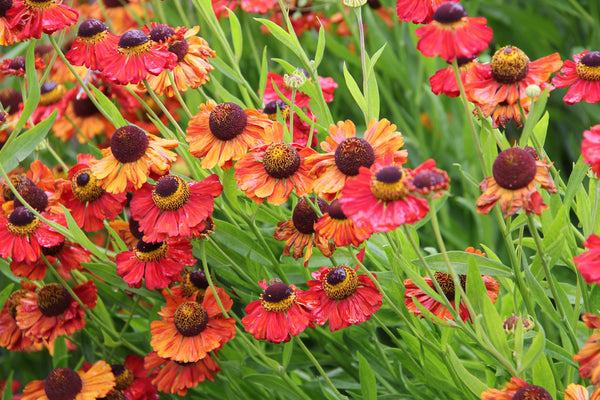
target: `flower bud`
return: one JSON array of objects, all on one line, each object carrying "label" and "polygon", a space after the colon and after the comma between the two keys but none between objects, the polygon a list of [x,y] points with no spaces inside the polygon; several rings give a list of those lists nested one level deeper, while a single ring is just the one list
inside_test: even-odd
[{"label": "flower bud", "polygon": [[530,85],[526,87],[525,93],[526,95],[531,98],[535,98],[539,96],[541,92],[541,88],[537,85]]}]

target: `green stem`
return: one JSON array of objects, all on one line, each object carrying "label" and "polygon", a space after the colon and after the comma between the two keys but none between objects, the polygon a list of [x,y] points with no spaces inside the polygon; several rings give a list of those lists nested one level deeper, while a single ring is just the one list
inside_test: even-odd
[{"label": "green stem", "polygon": [[261,289],[260,285],[246,273],[244,269],[235,262],[219,245],[212,237],[208,237],[207,240],[211,245],[221,256],[227,260],[227,261],[237,273],[241,277],[248,282],[252,283],[255,287],[256,286],[260,291]]},{"label": "green stem", "polygon": [[346,399],[347,397],[341,394],[329,378],[318,361],[310,351],[299,337],[295,337],[294,341],[296,341],[307,356],[313,363],[318,371],[325,381],[330,387],[337,396],[342,399]]},{"label": "green stem", "polygon": [[[186,103],[183,99],[181,93],[176,85],[173,73],[171,70],[166,70],[175,96],[178,101],[186,114],[190,119],[194,117],[193,116],[190,111]],[[179,4],[178,1],[177,4]]]}]

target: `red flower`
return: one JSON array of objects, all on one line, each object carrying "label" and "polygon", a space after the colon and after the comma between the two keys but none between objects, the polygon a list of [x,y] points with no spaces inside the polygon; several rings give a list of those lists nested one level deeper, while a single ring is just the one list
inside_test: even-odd
[{"label": "red flower", "polygon": [[[70,242],[65,240],[56,246],[48,247],[42,246],[42,254],[44,254],[50,264],[55,266],[58,273],[65,279],[71,279],[70,271],[83,269],[82,263],[88,263],[91,258],[91,253],[87,250],[77,243]],[[43,280],[46,274],[47,266],[48,265],[41,259],[33,263],[23,261],[21,262],[11,261],[10,268],[14,275],[32,280]]]},{"label": "red flower", "polygon": [[267,340],[273,343],[288,342],[292,336],[297,336],[309,326],[314,327],[312,323],[312,317],[307,307],[309,302],[315,301],[307,297],[305,293],[294,285],[288,285],[281,283],[275,283],[269,286],[264,280],[258,283],[264,290],[259,300],[253,301],[245,307],[246,316],[241,321],[247,331],[259,340]]},{"label": "red flower", "polygon": [[[26,72],[25,69],[26,65],[26,61],[25,57],[19,56],[12,59],[7,58],[3,60],[0,64],[0,73],[4,75],[24,76]],[[40,70],[45,68],[45,63],[39,56],[35,55],[35,69]],[[14,112],[18,110],[10,110]]]},{"label": "red flower", "polygon": [[525,381],[516,377],[512,377],[510,381],[505,384],[505,386],[501,391],[493,388],[487,390],[481,393],[481,400],[495,400],[528,399],[551,400],[552,396],[543,388],[539,386],[529,384]]},{"label": "red flower", "polygon": [[222,371],[210,354],[196,362],[182,363],[173,361],[167,358],[162,358],[154,351],[147,355],[145,359],[145,368],[152,370],[161,367],[156,374],[152,381],[158,388],[162,392],[181,396],[185,396],[189,388],[195,387],[206,379],[213,381],[215,380],[214,374]]},{"label": "red flower", "polygon": [[409,169],[406,170],[408,177],[404,183],[412,194],[417,194],[426,197],[431,194],[433,194],[434,198],[441,196],[441,192],[448,189],[450,180],[446,172],[437,168],[435,160],[429,159],[413,170]]},{"label": "red flower", "polygon": [[578,256],[574,256],[573,260],[577,266],[577,268],[588,284],[595,282],[600,285],[600,237],[594,234],[591,234],[583,245],[589,249]]},{"label": "red flower", "polygon": [[68,172],[69,181],[64,181],[62,185],[62,192],[61,199],[65,207],[69,209],[78,226],[89,232],[97,231],[104,228],[104,220],[107,219],[110,221],[115,220],[121,212],[127,200],[125,193],[108,193],[98,185],[97,180],[92,173],[89,164],[93,156],[78,154],[78,164],[72,167]]},{"label": "red flower", "polygon": [[363,241],[368,239],[372,233],[370,226],[359,227],[350,219],[346,217],[342,210],[338,199],[335,199],[330,205],[328,209],[314,226],[315,231],[323,237],[329,240],[333,240],[336,246],[340,247],[352,244],[358,247]]},{"label": "red flower", "polygon": [[[425,308],[441,319],[446,320],[453,320],[452,314],[443,304],[432,298],[416,285],[412,280],[409,279],[404,281],[405,291],[404,295],[405,301],[408,311],[423,317],[421,310],[416,305],[416,301]],[[455,309],[455,297],[456,287],[451,275],[443,272],[435,272],[433,278],[436,279],[442,289],[444,295],[450,302],[451,306]],[[494,303],[499,291],[499,285],[495,279],[487,275],[481,275],[489,297]],[[460,317],[464,322],[470,318],[469,310],[461,300],[458,311]],[[466,291],[466,275],[459,275],[461,287]],[[435,287],[431,277],[423,277],[423,281],[432,288]]]},{"label": "red flower", "polygon": [[11,22],[6,16],[6,12],[12,8],[13,2],[12,0],[8,0],[3,2],[0,6],[0,46],[7,46],[15,43],[21,41],[18,37],[18,33],[22,30],[25,24],[25,21],[22,21],[14,27],[11,28]]},{"label": "red flower", "polygon": [[430,22],[433,18],[434,12],[443,2],[450,1],[457,2],[460,0],[397,0],[396,6],[398,18],[402,21],[426,24]]},{"label": "red flower", "polygon": [[370,316],[376,312],[382,304],[382,296],[371,279],[366,275],[357,275],[358,265],[353,269],[347,266],[329,267],[324,266],[311,274],[314,279],[306,282],[310,288],[306,293],[306,297],[314,301],[308,303],[316,325],[324,325],[328,319],[331,332],[356,324],[370,320]]},{"label": "red flower", "polygon": [[581,152],[584,157],[584,162],[590,164],[593,172],[595,172],[596,176],[600,178],[600,125],[595,125],[589,130],[584,131],[583,135],[584,139],[581,145]]},{"label": "red flower", "polygon": [[348,179],[341,193],[340,202],[343,213],[360,227],[370,226],[374,232],[386,232],[394,229],[405,223],[411,224],[425,217],[429,210],[427,201],[409,194],[405,181],[408,177],[406,171],[394,165],[385,165],[376,163],[369,169],[360,166],[359,174],[355,177]]},{"label": "red flower", "polygon": [[241,8],[246,12],[252,13],[265,14],[269,12],[278,2],[275,0],[241,0]]},{"label": "red flower", "polygon": [[487,21],[484,17],[474,18],[469,17],[461,4],[452,2],[445,2],[438,7],[433,15],[433,20],[427,25],[419,28],[414,32],[420,39],[416,48],[421,51],[424,56],[431,57],[439,56],[448,62],[460,57],[471,58],[477,55],[487,48],[493,36],[492,29],[486,26]]},{"label": "red flower", "polygon": [[102,63],[104,67],[103,71],[108,79],[120,84],[136,84],[147,78],[147,74],[157,75],[166,69],[172,70],[177,62],[177,56],[169,51],[162,45],[150,40],[148,36],[140,30],[131,30],[124,33],[120,38],[118,44],[117,51],[107,53]]},{"label": "red flower", "polygon": [[566,59],[562,68],[555,78],[553,78],[552,83],[556,88],[570,87],[563,99],[567,104],[571,105],[584,100],[589,103],[595,103],[600,102],[600,51],[595,51],[591,52],[584,50],[583,52],[573,56],[573,61]]},{"label": "red flower", "polygon": [[133,287],[141,287],[142,279],[145,279],[145,287],[151,290],[157,288],[161,289],[167,287],[171,282],[180,280],[179,272],[186,266],[192,266],[196,261],[191,253],[192,246],[190,242],[184,239],[178,238],[168,238],[164,241],[154,243],[145,241],[140,239],[137,244],[135,250],[122,252],[116,256],[117,272],[123,279],[127,283]]},{"label": "red flower", "polygon": [[[28,336],[35,338],[42,339],[52,355],[55,341],[59,336],[71,335],[85,327],[85,310],[69,293],[63,285],[56,283],[50,283],[41,288],[38,292],[28,292],[21,300],[17,308],[17,324],[24,332]],[[89,281],[71,288],[76,296],[82,301],[86,308],[94,308],[97,300],[97,288],[93,281]]]},{"label": "red flower", "polygon": [[[452,66],[449,66],[445,68],[437,71],[429,80],[432,91],[437,95],[444,94],[450,97],[458,97],[460,93],[459,87],[454,74]],[[459,58],[457,60],[460,74],[460,78],[463,84],[466,82],[466,78],[468,74],[477,73],[478,69],[474,68],[478,63],[472,58]]]},{"label": "red flower", "polygon": [[276,122],[271,126],[267,126],[264,131],[265,137],[263,143],[252,148],[249,153],[240,159],[235,166],[235,179],[240,189],[250,198],[260,204],[266,199],[269,204],[280,205],[286,202],[295,188],[297,196],[304,196],[312,190],[313,181],[308,175],[309,170],[306,164],[307,158],[316,153],[312,149],[293,143],[283,143],[284,134],[282,124]]},{"label": "red flower", "polygon": [[214,199],[220,195],[223,189],[217,175],[214,174],[199,182],[193,181],[185,182],[182,178],[172,175],[163,176],[157,182],[154,188],[147,183],[133,195],[130,206],[132,217],[139,222],[140,228],[144,233],[144,240],[150,242],[162,241],[169,237],[178,237],[191,238],[201,232],[205,227],[204,221],[212,214],[214,207]]},{"label": "red flower", "polygon": [[[163,292],[167,301],[166,307],[163,307],[159,313],[162,319],[151,323],[151,332],[152,336],[150,344],[160,357],[167,358],[181,363],[196,362],[206,357],[208,352],[220,349],[226,342],[235,337],[235,319],[224,317],[212,290],[208,290],[201,303],[196,302],[196,293],[189,298],[182,298]],[[234,303],[222,288],[217,288],[217,292],[225,311],[229,311]]]},{"label": "red flower", "polygon": [[17,35],[20,40],[36,38],[40,40],[42,32],[49,34],[65,28],[76,23],[79,13],[72,8],[62,4],[62,0],[47,0],[43,1],[27,0],[14,0],[12,8],[6,11],[6,18],[12,21],[10,27],[14,28],[24,23],[22,30]]},{"label": "red flower", "polygon": [[[263,101],[267,103],[274,100],[286,100],[282,98],[281,99],[273,87],[277,87],[282,94],[290,101],[292,100],[292,89],[284,83],[284,77],[275,73],[268,73],[267,78],[267,83],[263,95]],[[324,78],[319,76],[319,81],[325,101],[329,102],[333,101],[333,94],[338,85],[332,78],[328,77]],[[295,105],[301,108],[307,107],[311,98],[300,90],[297,90],[294,102]],[[306,77],[309,78],[308,73],[305,73]]]},{"label": "red flower", "polygon": [[150,373],[150,370],[144,367],[144,358],[130,353],[126,358],[124,364],[112,364],[111,368],[116,380],[116,384],[114,390],[122,393],[127,400],[159,400],[160,396],[158,395],[156,386],[152,382],[157,373]]},{"label": "red flower", "polygon": [[94,71],[102,71],[104,68],[104,64],[106,57],[115,52],[120,38],[109,32],[107,27],[103,22],[96,19],[91,18],[82,22],[78,29],[77,36],[69,51],[64,55],[70,63],[76,66],[84,66]]},{"label": "red flower", "polygon": [[[19,262],[24,261],[31,263],[35,262],[40,259],[42,252],[42,246],[47,247],[51,247],[59,245],[64,239],[64,237],[46,224],[37,218],[31,211],[24,207],[17,207],[8,218],[0,216],[0,255],[4,258],[11,257],[13,261]],[[44,212],[42,216],[66,226],[64,215],[56,215],[52,216]]]},{"label": "red flower", "polygon": [[[573,356],[573,360],[581,364],[579,369],[580,375],[584,378],[588,378],[593,385],[598,385],[600,382],[600,332],[597,332],[590,335],[585,345],[580,349],[578,353]],[[586,313],[581,317],[588,329],[600,329],[600,319],[597,315]]]}]

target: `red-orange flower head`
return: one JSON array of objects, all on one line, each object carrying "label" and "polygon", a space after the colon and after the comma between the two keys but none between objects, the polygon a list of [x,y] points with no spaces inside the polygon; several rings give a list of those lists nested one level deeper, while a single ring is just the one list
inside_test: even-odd
[{"label": "red-orange flower head", "polygon": [[370,316],[376,312],[382,304],[382,297],[373,281],[366,275],[357,275],[358,267],[354,268],[346,266],[340,266],[331,268],[324,266],[312,273],[313,280],[308,280],[307,285],[311,288],[306,293],[307,301],[307,305],[310,309],[317,325],[324,325],[328,320],[330,330],[335,331],[349,326],[353,324],[359,324],[370,319]]},{"label": "red-orange flower head", "polygon": [[6,12],[6,18],[12,21],[10,27],[14,28],[20,25],[24,24],[18,35],[19,40],[25,40],[35,38],[40,40],[42,32],[48,34],[61,30],[76,23],[79,13],[72,8],[62,4],[62,0],[14,0],[12,8]]},{"label": "red-orange flower head", "polygon": [[582,276],[583,276],[587,283],[591,283],[595,282],[600,285],[600,237],[592,233],[582,245],[589,249],[578,256],[574,256],[573,260]]},{"label": "red-orange flower head", "polygon": [[169,237],[180,237],[189,238],[198,236],[207,227],[205,222],[211,215],[214,208],[214,199],[222,193],[223,188],[217,175],[214,174],[199,182],[195,181],[186,182],[180,177],[173,175],[167,175],[160,178],[153,189],[151,185],[146,184],[133,195],[130,206],[133,219],[139,220],[140,228],[144,233],[144,241],[161,241]]},{"label": "red-orange flower head", "polygon": [[460,57],[470,58],[477,55],[487,48],[493,36],[492,29],[486,26],[487,21],[484,17],[470,18],[461,4],[452,2],[444,2],[434,11],[433,20],[427,25],[419,28],[414,32],[420,39],[416,48],[421,51],[424,56],[431,57],[439,56],[449,62]]},{"label": "red-orange flower head", "polygon": [[429,159],[414,170],[408,170],[409,175],[406,181],[406,185],[409,191],[414,194],[418,194],[422,196],[427,196],[432,194],[436,197],[441,196],[441,192],[448,189],[450,180],[446,172],[437,168],[435,160]]},{"label": "red-orange flower head", "polygon": [[147,78],[148,74],[157,75],[166,69],[173,69],[177,61],[177,56],[166,49],[164,45],[152,41],[145,33],[140,30],[129,30],[122,35],[119,40],[117,50],[106,55],[103,72],[109,80],[121,84],[136,84]]},{"label": "red-orange flower head", "polygon": [[510,148],[499,153],[493,165],[493,176],[485,178],[480,184],[480,188],[483,192],[476,203],[478,213],[487,214],[498,201],[506,217],[513,215],[522,208],[528,213],[534,213],[540,216],[542,211],[548,207],[543,201],[537,189],[536,182],[551,193],[555,193],[556,189],[553,181],[549,174],[549,165],[544,161],[536,160],[530,151],[517,148]]},{"label": "red-orange flower head", "polygon": [[77,66],[85,66],[90,69],[96,71],[103,71],[106,57],[116,52],[119,38],[108,31],[108,27],[103,22],[93,18],[89,18],[81,23],[78,29],[77,36],[69,51],[64,55],[70,63]]},{"label": "red-orange flower head", "polygon": [[569,105],[583,101],[590,103],[595,103],[600,102],[600,51],[591,51],[586,50],[581,53],[574,55],[572,60],[566,60],[561,70],[552,81],[553,85],[558,88],[570,86],[566,94],[562,99]]},{"label": "red-orange flower head", "polygon": [[429,210],[427,201],[410,194],[405,182],[408,176],[407,171],[395,165],[388,165],[376,164],[369,169],[360,166],[360,172],[356,177],[348,179],[341,192],[340,203],[343,211],[358,227],[370,226],[374,232],[386,232],[394,229],[405,223],[413,223],[425,217]]},{"label": "red-orange flower head", "polygon": [[600,125],[596,125],[587,130],[583,132],[584,139],[581,145],[581,152],[584,158],[584,162],[590,164],[593,172],[600,178]]},{"label": "red-orange flower head", "polygon": [[247,314],[241,321],[247,331],[259,340],[267,340],[273,343],[288,342],[292,336],[296,336],[312,324],[312,317],[305,307],[304,299],[305,295],[302,290],[297,289],[295,285],[287,285],[280,282],[267,286],[266,281],[258,282],[264,289],[264,293],[260,295],[260,300],[253,301],[244,309]]},{"label": "red-orange flower head", "polygon": [[[450,97],[458,97],[460,93],[459,87],[452,67],[451,65],[443,69],[438,70],[429,80],[432,91],[437,95],[444,94]],[[467,58],[461,57],[457,58],[457,64],[459,68],[460,78],[464,86],[466,80],[466,76],[477,71],[474,67],[477,64],[475,56]]]},{"label": "red-orange flower head", "polygon": [[371,226],[358,227],[355,223],[344,214],[338,199],[335,199],[330,205],[327,212],[318,220],[314,227],[315,231],[325,238],[329,240],[333,239],[336,246],[340,247],[352,244],[358,247],[362,242],[370,237],[372,233]]},{"label": "red-orange flower head", "polygon": [[447,1],[458,2],[458,0],[397,0],[396,7],[398,18],[402,21],[424,24],[431,22],[435,11],[440,5]]}]

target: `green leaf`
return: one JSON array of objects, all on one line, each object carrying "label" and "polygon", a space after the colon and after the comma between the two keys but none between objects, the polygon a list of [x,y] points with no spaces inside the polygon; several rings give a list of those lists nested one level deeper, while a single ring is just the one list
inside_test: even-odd
[{"label": "green leaf", "polygon": [[[538,140],[542,145],[545,143],[547,132],[549,119],[549,115],[548,111],[546,111],[543,116],[535,126],[533,130],[534,134]],[[537,102],[536,104],[536,108],[538,106]]]},{"label": "green leaf", "polygon": [[359,88],[359,87],[354,79],[347,69],[346,62],[344,62],[343,67],[343,72],[345,79],[346,84],[352,96],[360,108],[363,114],[367,115],[367,104],[365,99]]},{"label": "green leaf", "polygon": [[359,363],[359,374],[361,387],[361,391],[363,396],[363,400],[377,400],[377,390],[375,376],[367,360],[362,356],[360,352],[357,352]]},{"label": "green leaf", "polygon": [[233,45],[235,58],[239,61],[241,59],[243,48],[243,39],[241,26],[239,21],[235,13],[231,9],[226,8],[228,12],[228,17],[230,25],[232,36]]},{"label": "green leaf", "polygon": [[7,379],[5,382],[5,388],[9,388],[8,390],[4,390],[3,393],[2,400],[11,400],[13,399],[12,390],[12,379],[14,374],[14,370],[11,370]]},{"label": "green leaf", "polygon": [[52,364],[54,369],[63,367],[67,367],[68,356],[67,351],[66,344],[64,336],[58,336],[54,343],[54,353],[52,359]]},{"label": "green leaf", "polygon": [[26,80],[28,87],[27,97],[20,117],[13,130],[13,134],[18,134],[29,118],[38,106],[40,98],[40,84],[36,69],[35,68],[35,58],[34,49],[37,41],[33,39],[29,46],[26,57]]},{"label": "green leaf", "polygon": [[79,244],[84,247],[91,252],[97,257],[103,260],[109,261],[108,256],[103,252],[93,243],[90,240],[87,236],[79,227],[77,223],[73,218],[70,212],[64,205],[60,204],[63,210],[66,220],[69,232],[72,235],[71,240]]},{"label": "green leaf", "polygon": [[12,293],[12,291],[15,285],[14,283],[11,283],[3,289],[0,293],[0,306],[4,306],[5,303]]},{"label": "green leaf", "polygon": [[522,364],[519,369],[519,375],[530,368],[538,359],[543,354],[545,347],[545,337],[543,329],[539,329],[536,336],[533,340],[531,345],[524,355]]},{"label": "green leaf", "polygon": [[282,28],[274,22],[267,19],[257,18],[253,18],[257,21],[266,26],[274,37],[283,44],[295,53],[297,51],[296,47],[288,32],[287,32]]},{"label": "green leaf", "polygon": [[111,316],[107,310],[101,297],[99,296],[98,295],[96,306],[90,311],[94,313],[105,323],[114,331],[115,329],[113,322],[113,320]]},{"label": "green leaf", "polygon": [[535,301],[540,305],[542,309],[549,317],[556,321],[561,321],[562,319],[553,306],[541,285],[540,284],[531,272],[529,268],[525,268],[525,277],[526,283]]},{"label": "green leaf", "polygon": [[283,345],[282,363],[284,370],[287,370],[293,351],[294,343],[293,336],[291,340]]},{"label": "green leaf", "polygon": [[325,34],[325,30],[322,24],[321,23],[319,30],[319,34],[316,51],[314,60],[315,62],[314,68],[317,69],[320,64],[323,58],[325,47],[325,41],[326,43]]},{"label": "green leaf", "polygon": [[89,85],[89,87],[93,93],[96,99],[100,105],[99,109],[106,118],[117,128],[119,128],[130,124],[124,119],[119,110],[112,101],[93,85]]},{"label": "green leaf", "polygon": [[482,382],[468,371],[463,365],[463,362],[458,358],[453,349],[452,346],[447,346],[447,352],[450,362],[446,364],[452,368],[461,380],[475,396],[481,396],[479,395],[487,389],[487,385]]},{"label": "green leaf", "polygon": [[[521,135],[520,144],[523,146],[527,145],[530,136],[541,117],[545,110],[545,108],[548,98],[548,94],[551,87],[550,84],[539,96],[536,101],[531,103],[531,108]],[[544,145],[543,141],[541,144]]]},{"label": "green leaf", "polygon": [[[239,78],[235,71],[224,61],[219,57],[215,58],[211,59],[212,64],[221,72],[229,78],[235,82],[240,85],[245,85]],[[214,79],[211,79],[211,82],[215,83],[218,80]]]},{"label": "green leaf", "polygon": [[540,358],[537,361],[532,367],[532,378],[533,384],[540,386],[547,390],[555,399],[556,397],[556,385],[554,379],[554,375],[551,367],[546,356],[542,354]]},{"label": "green leaf", "polygon": [[58,110],[55,110],[49,117],[33,127],[26,132],[18,136],[9,146],[2,149],[3,150],[0,154],[0,162],[5,171],[11,171],[22,161],[32,153],[42,140],[43,140],[55,121],[57,116]]},{"label": "green leaf", "polygon": [[[507,266],[501,263],[476,254],[469,253],[462,251],[448,251],[447,255],[453,267],[458,274],[467,274],[468,270],[468,260],[474,258],[482,274],[493,276],[508,277],[512,277],[512,270]],[[438,271],[448,272],[442,253],[425,257],[425,259],[431,268]],[[420,260],[416,259],[411,261],[413,264],[421,266]]]},{"label": "green leaf", "polygon": [[260,74],[259,85],[259,95],[261,99],[263,99],[266,86],[267,82],[268,70],[267,51],[267,47],[265,46],[263,50],[263,51]]}]

